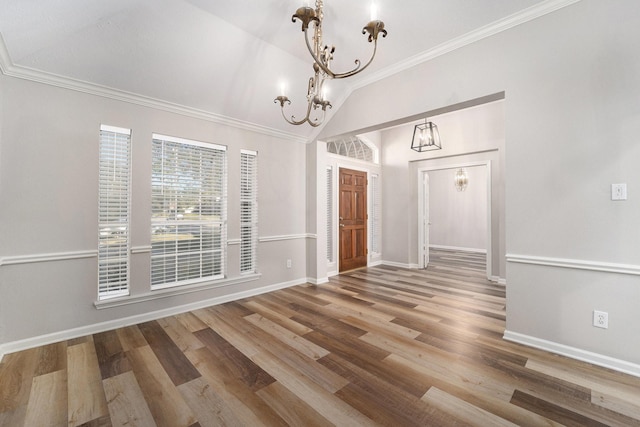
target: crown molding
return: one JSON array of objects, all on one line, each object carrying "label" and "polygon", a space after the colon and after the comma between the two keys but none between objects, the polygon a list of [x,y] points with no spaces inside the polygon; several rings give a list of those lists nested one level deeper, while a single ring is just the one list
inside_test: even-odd
[{"label": "crown molding", "polygon": [[269,136],[301,143],[308,143],[307,138],[293,133],[287,132],[203,110],[190,107],[162,100],[87,82],[34,69],[13,64],[1,33],[0,34],[0,71],[7,76],[26,80],[106,98],[181,115],[254,132]]},{"label": "crown molding", "polygon": [[473,43],[507,30],[553,12],[560,9],[578,2],[582,0],[547,0],[509,16],[453,39],[426,51],[420,53],[355,81],[349,88],[351,92],[359,88],[366,86],[393,75]]},{"label": "crown molding", "polygon": [[[11,60],[0,32],[0,71],[5,75],[68,89],[142,106],[156,109],[229,126],[287,140],[303,143],[315,140],[322,132],[324,125],[317,128],[308,138],[295,134],[214,113],[107,87],[15,65]],[[337,112],[353,91],[468,45],[578,2],[582,0],[547,0],[538,4],[461,36],[364,77],[353,81],[352,85],[347,85],[342,95],[334,104],[333,110]],[[328,117],[325,124],[332,118]]]}]

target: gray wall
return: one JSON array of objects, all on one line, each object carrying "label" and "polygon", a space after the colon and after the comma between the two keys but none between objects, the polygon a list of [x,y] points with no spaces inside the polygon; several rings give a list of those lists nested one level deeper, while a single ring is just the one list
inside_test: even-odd
[{"label": "gray wall", "polygon": [[414,126],[397,126],[382,132],[383,196],[383,258],[386,262],[415,267],[419,265],[418,194],[418,177],[421,170],[450,168],[462,164],[487,163],[491,165],[491,244],[489,248],[492,280],[504,279],[506,274],[504,183],[505,124],[504,119],[504,101],[495,101],[438,115],[430,114],[428,118],[437,124],[442,140],[442,149],[420,153],[410,150]]},{"label": "gray wall", "polygon": [[439,247],[470,250],[482,252],[487,250],[487,171],[485,166],[464,167],[470,182],[464,191],[458,191],[454,185],[454,177],[458,168],[434,170],[427,172],[429,177],[429,197],[430,245]]},{"label": "gray wall", "polygon": [[[505,91],[505,180],[507,277],[507,337],[512,339],[640,374],[640,312],[637,308],[640,297],[640,233],[638,183],[640,179],[638,136],[640,132],[640,48],[640,8],[635,0],[583,0],[575,4],[414,67],[354,92],[323,132],[329,135],[361,130],[494,93]],[[610,201],[610,185],[621,182],[629,184],[629,200],[622,202]],[[591,327],[593,309],[609,312],[609,328],[605,330]],[[400,188],[397,207],[402,213],[412,202],[410,192]],[[407,163],[394,163],[392,172],[407,176]],[[385,233],[385,250],[403,251],[402,245],[393,245]],[[395,227],[401,242],[405,228]]]},{"label": "gray wall", "polygon": [[[0,351],[3,343],[20,341],[76,329],[81,333],[88,327],[112,326],[116,323],[130,323],[139,316],[267,286],[304,282],[306,278],[306,230],[305,145],[202,120],[6,76],[0,75],[0,272]],[[258,150],[259,249],[258,254],[259,279],[242,282],[239,272],[239,244],[228,246],[228,277],[240,279],[241,283],[165,298],[98,310],[93,306],[97,293],[97,230],[98,142],[100,123],[132,129],[133,156],[131,246],[138,249],[150,245],[150,222],[151,136],[154,132],[228,146],[228,239],[239,239],[239,211],[240,149]],[[149,294],[149,253],[144,250],[131,258],[131,294],[137,296]],[[286,259],[292,259],[292,268],[286,269]]]}]

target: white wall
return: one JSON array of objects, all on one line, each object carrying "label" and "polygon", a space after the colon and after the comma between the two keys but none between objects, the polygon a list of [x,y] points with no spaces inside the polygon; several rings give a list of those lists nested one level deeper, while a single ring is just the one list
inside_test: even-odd
[{"label": "white wall", "polygon": [[[61,332],[76,330],[79,334],[95,328],[108,327],[118,323],[130,323],[143,316],[189,304],[201,304],[209,300],[265,287],[304,282],[306,278],[306,146],[302,144],[211,122],[11,77],[0,75],[0,350],[19,347],[51,333],[50,338],[62,338]],[[97,293],[97,234],[98,140],[100,123],[132,129],[133,156],[131,246],[142,249],[150,244],[151,180],[151,136],[154,132],[228,146],[228,239],[239,239],[239,211],[240,149],[249,149],[258,151],[258,176],[259,230],[258,267],[260,276],[244,282],[239,273],[239,244],[228,246],[228,278],[239,279],[240,283],[181,295],[99,310],[94,307]],[[149,251],[131,255],[131,296],[149,296]],[[292,268],[286,269],[286,259],[292,259]]]},{"label": "white wall", "polygon": [[427,172],[429,179],[429,212],[430,232],[429,244],[436,247],[487,252],[487,166],[472,166],[464,168],[467,174],[469,183],[465,191],[458,191],[454,185],[454,177],[458,168],[434,170]]},{"label": "white wall", "polygon": [[[640,132],[640,48],[640,11],[635,0],[583,0],[572,5],[434,59],[354,92],[322,133],[329,135],[364,129],[497,92],[505,91],[505,178],[507,277],[507,337],[640,375],[640,311],[636,309],[640,300],[640,231],[638,185],[640,178],[638,136]],[[610,201],[610,184],[621,182],[629,184],[629,199],[623,203]],[[609,312],[609,328],[605,330],[591,326],[592,311],[596,309]],[[403,200],[396,205],[401,213],[410,205],[411,192],[400,189]],[[393,171],[407,178],[407,165],[397,161]],[[395,227],[401,240],[404,228]],[[394,247],[386,240],[385,248]]]}]

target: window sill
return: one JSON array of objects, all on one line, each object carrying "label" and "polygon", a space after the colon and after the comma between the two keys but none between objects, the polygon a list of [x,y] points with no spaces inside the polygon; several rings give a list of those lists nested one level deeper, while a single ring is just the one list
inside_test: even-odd
[{"label": "window sill", "polygon": [[165,298],[219,288],[257,280],[261,277],[261,273],[254,273],[252,274],[246,274],[240,277],[223,279],[210,282],[188,285],[172,288],[166,288],[135,295],[103,300],[94,302],[95,308],[100,310],[145,302]]}]

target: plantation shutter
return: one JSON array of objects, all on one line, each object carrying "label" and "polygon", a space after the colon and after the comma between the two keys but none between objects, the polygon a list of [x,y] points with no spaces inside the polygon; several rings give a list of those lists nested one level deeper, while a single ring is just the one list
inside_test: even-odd
[{"label": "plantation shutter", "polygon": [[99,217],[98,262],[98,300],[127,295],[129,294],[129,242],[131,163],[131,130],[103,125],[100,128],[99,155],[99,206],[98,213]]},{"label": "plantation shutter", "polygon": [[243,273],[255,272],[257,268],[258,214],[257,213],[257,152],[245,150],[241,150],[241,174],[240,197],[241,208],[240,211],[240,235],[241,239],[240,256],[240,272]]},{"label": "plantation shutter", "polygon": [[371,187],[372,207],[371,232],[371,249],[372,253],[380,254],[381,247],[380,249],[381,231],[381,201],[379,177],[379,174],[372,174],[371,177],[372,189]]},{"label": "plantation shutter", "polygon": [[226,147],[211,144],[154,134],[152,142],[152,228],[151,287],[156,289],[193,283],[224,277],[226,237]]},{"label": "plantation shutter", "polygon": [[334,249],[333,214],[333,202],[334,198],[333,191],[333,170],[331,166],[328,166],[326,170],[326,229],[327,243],[326,241],[327,261],[331,264],[334,260]]}]

